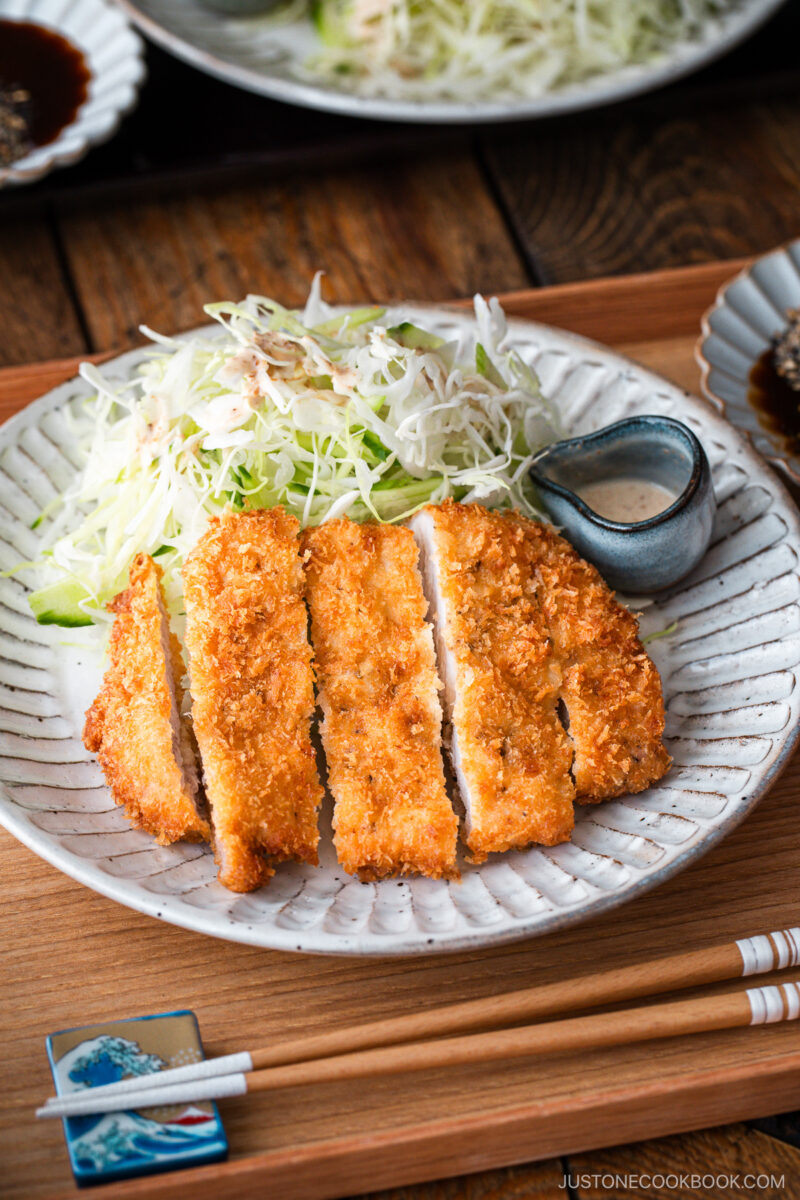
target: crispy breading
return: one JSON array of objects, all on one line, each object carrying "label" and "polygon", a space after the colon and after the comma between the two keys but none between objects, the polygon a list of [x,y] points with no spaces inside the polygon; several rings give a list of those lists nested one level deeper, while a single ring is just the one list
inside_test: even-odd
[{"label": "crispy breading", "polygon": [[431,630],[425,619],[426,609],[414,540],[409,530],[387,525],[357,524],[343,518],[304,532],[302,538],[323,721],[321,733],[327,758],[329,786],[335,800],[334,826],[337,855],[345,870],[367,880],[393,874],[417,872],[435,878],[456,876],[457,819],[446,792],[441,751],[442,718]]},{"label": "crispy breading", "polygon": [[466,809],[465,839],[474,862],[482,862],[488,854],[537,843],[551,845],[568,840],[572,831],[574,787],[570,775],[572,748],[556,713],[562,673],[542,616],[531,543],[521,526],[477,505],[462,505],[449,501],[425,509],[410,522],[423,548],[426,588],[436,622],[440,669],[445,678],[452,761]]},{"label": "crispy breading", "polygon": [[180,715],[182,692],[180,685],[183,669],[177,640],[169,632],[160,580],[162,572],[152,558],[140,554],[131,562],[129,587],[112,601],[108,608],[116,614],[109,645],[110,665],[96,700],[86,714],[84,741],[87,749],[96,754],[114,798],[135,825],[151,833],[164,845],[181,839],[195,841],[210,838],[210,825],[199,813],[197,772],[187,732]]},{"label": "crispy breading", "polygon": [[573,771],[578,801],[588,803],[644,790],[668,771],[671,760],[661,741],[664,729],[664,708],[659,673],[639,641],[637,618],[618,601],[595,568],[585,561],[553,528],[515,514],[507,519],[526,533],[541,584],[541,608],[562,669],[560,696],[568,713],[568,730],[575,749]]},{"label": "crispy breading", "polygon": [[310,724],[314,709],[312,654],[308,639],[302,567],[298,551],[298,522],[281,508],[215,518],[183,567],[187,621],[185,638],[189,656],[194,730],[202,759],[206,792],[210,806],[220,883],[235,891],[250,891],[269,881],[277,861],[291,859],[316,864],[318,840],[317,813],[323,794],[310,737]]}]

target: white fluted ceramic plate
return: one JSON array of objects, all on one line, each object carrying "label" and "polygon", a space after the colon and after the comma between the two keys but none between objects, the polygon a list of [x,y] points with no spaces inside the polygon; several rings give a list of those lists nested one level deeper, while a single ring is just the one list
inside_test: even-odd
[{"label": "white fluted ceramic plate", "polygon": [[[322,813],[321,867],[282,864],[268,887],[248,896],[234,895],[217,885],[212,855],[200,845],[158,847],[148,835],[130,828],[113,804],[98,767],[80,743],[83,713],[99,687],[102,664],[86,633],[37,626],[25,599],[32,576],[0,579],[0,821],[31,849],[84,884],[137,910],[196,931],[265,947],[342,954],[408,954],[479,947],[559,928],[612,908],[669,878],[709,849],[747,815],[786,761],[798,735],[800,639],[800,519],[781,484],[740,435],[708,405],[594,343],[542,325],[513,322],[513,340],[562,411],[568,431],[582,433],[635,413],[658,413],[681,419],[699,435],[711,463],[719,508],[713,544],[695,574],[648,609],[642,623],[645,634],[679,621],[679,631],[650,647],[663,679],[668,716],[668,746],[675,762],[667,777],[643,794],[579,810],[571,844],[494,856],[480,867],[464,864],[461,884],[418,879],[362,884],[341,873],[332,850],[329,809]],[[65,413],[87,390],[77,379],[50,392],[0,428],[0,570],[36,556],[39,536],[30,526],[40,509],[74,477],[75,444]],[[470,318],[442,309],[404,309],[405,314],[448,338],[473,336]],[[123,380],[143,357],[137,349],[103,368]]]},{"label": "white fluted ceramic plate", "polygon": [[119,9],[105,0],[0,0],[0,19],[31,22],[50,29],[64,37],[82,52],[90,72],[87,98],[78,111],[75,118],[51,143],[36,148],[7,167],[0,166],[0,187],[34,182],[55,168],[74,164],[86,154],[91,146],[108,140],[116,131],[123,116],[134,107],[145,75],[143,43]]},{"label": "white fluted ceramic plate", "polygon": [[303,67],[319,45],[309,20],[300,20],[281,27],[250,18],[232,18],[212,12],[196,0],[116,0],[147,37],[192,66],[242,88],[290,103],[365,118],[410,122],[466,123],[528,119],[585,109],[617,101],[671,83],[718,58],[745,39],[781,7],[785,0],[735,0],[730,11],[706,22],[696,39],[676,43],[661,59],[644,65],[629,66],[533,97],[510,100],[478,99],[467,102],[445,98],[420,100],[380,95],[361,96],[326,82],[315,81]]},{"label": "white fluted ceramic plate", "polygon": [[771,343],[772,338],[787,326],[786,310],[800,308],[800,238],[761,257],[720,289],[714,305],[703,315],[701,336],[696,346],[696,356],[701,369],[702,387],[706,396],[720,405],[733,423],[747,433],[753,445],[764,457],[800,485],[800,458],[792,441],[771,430],[748,400],[750,371]]}]

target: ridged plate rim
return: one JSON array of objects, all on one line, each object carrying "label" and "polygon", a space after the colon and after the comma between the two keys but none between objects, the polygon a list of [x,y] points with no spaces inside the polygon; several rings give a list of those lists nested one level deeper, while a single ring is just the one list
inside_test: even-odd
[{"label": "ridged plate rim", "polygon": [[[756,258],[719,287],[713,304],[708,307],[701,318],[701,331],[695,346],[695,358],[701,371],[701,387],[703,395],[709,400],[736,426],[737,420],[732,405],[720,396],[711,385],[710,378],[715,364],[708,357],[707,344],[714,331],[712,325],[714,316],[728,306],[728,291],[743,280],[751,279],[755,268],[776,256],[789,256],[793,250],[800,260],[800,238],[788,241]],[[763,427],[757,435],[745,430],[744,434],[753,445],[753,436],[757,437],[757,448],[764,458],[796,484],[800,486],[800,458],[790,454],[779,438]],[[797,276],[797,295],[796,304],[800,306],[800,269],[795,265]],[[748,407],[746,384],[741,390],[740,403],[744,407]],[[750,355],[750,367],[755,364],[756,358]]]},{"label": "ridged plate rim", "polygon": [[[310,932],[277,928],[272,918],[261,925],[233,919],[220,912],[192,908],[178,896],[150,893],[137,881],[112,877],[57,843],[56,837],[34,826],[27,811],[18,806],[3,784],[0,788],[0,822],[32,851],[92,890],[143,913],[193,931],[265,948],[316,953],[382,957],[477,949],[559,930],[608,912],[666,882],[714,847],[751,812],[787,764],[800,735],[799,711],[800,685],[794,674],[791,696],[794,719],[776,735],[768,766],[758,774],[749,795],[702,833],[698,840],[660,867],[654,866],[624,886],[569,909],[517,919],[505,916],[501,928],[482,928],[454,934],[386,934],[371,932],[348,935],[315,929]],[[739,433],[707,404],[628,359],[586,338],[539,323],[516,320],[508,322],[515,343],[538,345],[543,354],[564,355],[571,373],[589,368],[614,372],[614,383],[631,381],[663,400],[677,405],[684,416],[700,423],[704,437],[716,439],[746,464],[747,487],[762,487],[771,497],[769,513],[777,513],[787,528],[781,544],[788,543],[797,562],[800,543],[800,517],[784,487]],[[73,379],[42,396],[9,420],[0,430],[0,453],[4,453],[35,420],[58,408],[78,383]],[[438,321],[463,329],[471,326],[470,314],[440,306],[402,305],[412,321],[416,310],[421,320]],[[104,370],[118,376],[126,374],[143,356],[139,348],[104,364]],[[493,863],[469,870],[469,875],[479,874]],[[397,881],[388,881],[380,887],[397,887]],[[604,861],[620,863],[606,855]]]}]

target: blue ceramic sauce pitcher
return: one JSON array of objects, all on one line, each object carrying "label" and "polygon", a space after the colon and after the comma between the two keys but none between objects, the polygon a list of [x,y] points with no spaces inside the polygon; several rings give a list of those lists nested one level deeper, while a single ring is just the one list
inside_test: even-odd
[{"label": "blue ceramic sauce pitcher", "polygon": [[[529,472],[548,514],[580,554],[595,565],[611,587],[635,594],[660,591],[681,580],[698,564],[709,544],[716,507],[708,461],[701,445],[690,429],[674,419],[651,414],[626,418],[593,433],[554,443],[535,456]],[[641,520],[620,521],[601,516],[578,494],[591,483],[634,480],[658,484],[675,498],[663,511]]]}]

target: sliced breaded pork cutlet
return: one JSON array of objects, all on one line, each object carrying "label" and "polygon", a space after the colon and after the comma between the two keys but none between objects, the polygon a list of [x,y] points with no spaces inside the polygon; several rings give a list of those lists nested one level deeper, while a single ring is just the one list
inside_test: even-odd
[{"label": "sliced breaded pork cutlet", "polygon": [[[644,789],[668,771],[670,759],[663,745],[664,711],[660,678],[639,639],[636,619],[615,597],[599,575],[552,527],[514,513],[491,513],[477,505],[448,503],[423,509],[411,522],[423,551],[425,585],[435,620],[440,667],[445,681],[453,763],[467,812],[467,843],[475,857],[530,841],[551,844],[569,836],[568,801],[572,796],[585,804]],[[566,734],[555,720],[557,701],[562,704]],[[518,841],[511,840],[515,822],[519,823]]]},{"label": "sliced breaded pork cutlet", "polygon": [[672,762],[662,742],[665,721],[661,683],[658,671],[640,643],[636,617],[617,600],[596,569],[580,557],[572,547],[550,527],[515,514],[506,518],[528,537],[541,585],[541,608],[563,674],[559,693],[568,714],[568,731],[574,747],[573,773],[578,801],[589,803],[643,790],[665,774]]},{"label": "sliced breaded pork cutlet", "polygon": [[387,525],[356,524],[345,518],[305,531],[302,538],[320,701],[324,716],[321,733],[327,760],[329,786],[335,800],[334,826],[337,855],[344,869],[366,880],[399,873],[420,873],[434,878],[455,876],[458,821],[447,796],[441,754],[442,716],[431,629],[424,619],[426,610],[414,538],[408,530]]},{"label": "sliced breaded pork cutlet", "polygon": [[137,555],[129,569],[130,586],[113,600],[108,608],[116,614],[109,645],[110,665],[98,696],[85,716],[84,743],[97,756],[115,800],[134,824],[152,834],[164,845],[182,839],[193,841],[208,840],[211,828],[198,810],[198,779],[190,738],[181,716],[183,665],[177,640],[171,635],[163,600],[160,567],[147,555]]},{"label": "sliced breaded pork cutlet", "polygon": [[215,518],[183,566],[187,624],[185,636],[189,659],[194,729],[202,760],[206,793],[210,805],[220,882],[234,891],[248,892],[268,882],[277,861],[291,859],[316,864],[318,839],[317,812],[323,794],[309,733],[314,707],[312,652],[308,641],[303,572],[299,555],[298,522],[280,508]]},{"label": "sliced breaded pork cutlet", "polygon": [[450,501],[425,508],[410,521],[422,551],[423,575],[435,626],[440,670],[445,683],[445,706],[449,721],[450,755],[466,811],[465,840],[475,862],[482,862],[488,854],[537,843],[551,845],[568,840],[573,827],[574,786],[570,774],[572,747],[556,712],[562,673],[542,616],[533,548],[521,525],[477,505],[462,505]]}]

